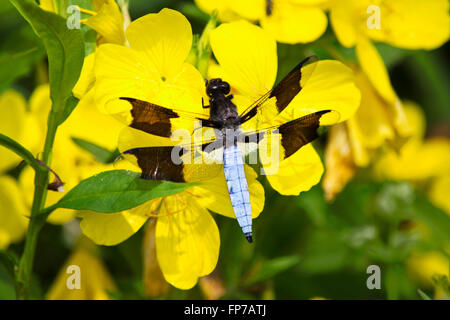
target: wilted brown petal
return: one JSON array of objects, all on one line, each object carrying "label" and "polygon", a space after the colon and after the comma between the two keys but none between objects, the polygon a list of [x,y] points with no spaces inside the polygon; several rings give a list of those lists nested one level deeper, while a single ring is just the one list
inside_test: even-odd
[{"label": "wilted brown petal", "polygon": [[147,222],[143,243],[143,254],[144,272],[143,270],[144,293],[148,298],[157,297],[166,294],[170,288],[169,285],[164,278],[158,263],[156,255],[155,229],[156,223],[156,219],[152,219]]},{"label": "wilted brown petal", "polygon": [[326,201],[332,201],[335,197],[345,186],[349,180],[351,180],[355,173],[355,166],[348,138],[346,125],[342,123],[336,125],[331,128],[328,141],[325,152],[325,167],[326,165],[325,173],[322,184],[325,194]]}]

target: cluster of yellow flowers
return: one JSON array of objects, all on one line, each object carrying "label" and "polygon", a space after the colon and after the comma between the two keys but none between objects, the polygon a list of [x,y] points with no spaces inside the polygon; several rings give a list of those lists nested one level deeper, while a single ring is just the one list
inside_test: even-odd
[{"label": "cluster of yellow flowers", "polygon": [[[277,42],[292,43],[305,43],[317,40],[327,29],[327,11],[333,29],[340,43],[346,47],[355,47],[359,64],[335,60],[320,61],[306,86],[292,102],[284,116],[287,121],[312,112],[327,109],[336,110],[340,115],[339,123],[331,128],[325,155],[325,169],[319,156],[311,145],[307,145],[281,164],[277,174],[267,176],[270,185],[282,195],[297,195],[319,183],[325,171],[322,183],[328,200],[332,200],[354,175],[357,168],[368,166],[383,151],[381,160],[376,162],[374,171],[379,178],[417,181],[432,178],[433,184],[429,191],[430,198],[450,214],[450,205],[446,192],[450,183],[450,141],[443,139],[424,139],[424,120],[417,107],[398,98],[391,84],[383,61],[372,41],[383,42],[406,49],[430,49],[438,47],[448,40],[449,20],[447,0],[415,1],[375,0],[381,18],[381,28],[367,28],[367,9],[375,1],[345,0],[277,0],[227,1],[195,0],[196,4],[207,13],[217,10],[223,23],[210,33],[211,49],[219,64],[211,63],[207,77],[221,77],[230,83],[237,108],[242,110],[273,87],[277,73]],[[72,138],[81,138],[113,151],[119,142],[120,151],[139,146],[151,146],[159,143],[150,136],[124,126],[114,118],[122,119],[130,107],[118,97],[132,97],[167,107],[204,114],[201,104],[202,98],[206,101],[204,79],[198,70],[186,61],[192,46],[193,36],[189,21],[179,12],[167,8],[130,22],[126,10],[121,10],[114,0],[93,0],[95,12],[82,22],[98,32],[96,51],[86,57],[80,78],[72,93],[81,100],[74,112],[59,129],[53,152],[52,169],[60,175],[68,191],[83,179],[105,170],[112,169],[112,165],[98,163],[92,155],[76,145]],[[200,277],[210,274],[217,265],[220,244],[219,229],[208,210],[229,217],[234,216],[224,179],[216,178],[175,195],[150,201],[127,211],[110,214],[58,209],[50,215],[49,222],[62,224],[78,216],[82,232],[96,244],[115,245],[125,240],[138,231],[149,219],[156,220],[147,237],[165,280],[177,288],[191,289]],[[13,138],[35,153],[41,150],[47,115],[50,107],[49,88],[44,84],[35,90],[28,104],[18,92],[9,89],[0,96],[0,131]],[[22,239],[27,227],[27,208],[31,203],[32,174],[30,168],[24,168],[18,183],[4,174],[21,160],[5,149],[0,150],[0,249]],[[246,167],[253,217],[257,217],[264,208],[264,190],[252,168]],[[86,263],[91,260],[89,250],[80,246],[78,257]],[[63,194],[50,191],[46,205],[54,204]],[[63,295],[61,286],[56,285],[51,291],[50,297],[58,298]],[[51,1],[40,1],[43,9],[52,10]],[[105,289],[115,287],[106,276]],[[160,276],[156,273],[150,280],[159,281]],[[181,128],[189,124],[177,123]]]}]

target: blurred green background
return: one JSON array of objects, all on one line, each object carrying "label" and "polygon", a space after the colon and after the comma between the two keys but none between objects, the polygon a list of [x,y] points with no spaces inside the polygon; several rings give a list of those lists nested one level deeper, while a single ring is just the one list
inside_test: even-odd
[{"label": "blurred green background", "polygon": [[[441,251],[450,244],[450,228],[448,215],[430,203],[426,196],[407,182],[372,182],[364,170],[360,171],[331,204],[326,203],[320,184],[296,197],[281,196],[271,189],[264,177],[259,178],[265,187],[266,201],[263,213],[254,222],[254,243],[250,245],[244,239],[236,221],[217,215],[213,215],[220,229],[221,245],[217,270],[214,274],[222,280],[226,289],[225,298],[243,298],[308,299],[316,297],[331,299],[417,299],[434,296],[436,291],[449,286],[445,279],[425,280],[414,274],[414,262],[409,259],[414,252]],[[409,51],[384,45],[376,45],[389,69],[393,85],[400,98],[414,100],[423,107],[427,121],[427,136],[442,135],[450,138],[449,47],[448,43],[435,51]],[[0,92],[11,86],[28,98],[37,83],[45,81],[46,60],[44,48],[29,26],[8,1],[0,1]],[[124,243],[111,247],[100,247],[101,256],[119,289],[114,298],[129,299],[144,299],[142,279],[142,248],[143,228]],[[67,227],[46,224],[40,235],[35,264],[33,297],[43,297],[70,253],[73,242]],[[198,10],[192,2],[171,0],[130,0],[130,14],[132,19],[167,7],[179,10],[186,15],[192,24],[194,33],[200,33],[207,22],[208,16]],[[314,43],[306,45],[278,45],[279,65],[279,76],[283,76],[301,59],[304,52],[312,51],[322,58],[328,57]],[[206,297],[198,285],[191,290],[184,291],[173,288],[162,299],[201,299]],[[0,264],[0,299],[14,299],[14,289],[5,267]],[[372,263],[381,267],[381,290],[369,290],[365,284],[369,275],[366,270]],[[421,238],[411,225],[422,225],[431,231],[427,239]],[[21,255],[24,242],[10,246],[9,251]],[[315,143],[319,152],[323,152],[325,136]],[[344,56],[355,55],[350,49],[341,49]],[[15,60],[14,67],[4,62],[12,56]],[[322,39],[333,33],[329,29]],[[9,173],[14,176],[20,168]]]}]

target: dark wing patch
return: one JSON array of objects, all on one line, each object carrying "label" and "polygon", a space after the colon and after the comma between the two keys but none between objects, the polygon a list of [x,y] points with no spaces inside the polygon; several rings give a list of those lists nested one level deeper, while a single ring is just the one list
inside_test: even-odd
[{"label": "dark wing patch", "polygon": [[[148,147],[136,148],[125,151],[123,155],[134,163],[138,165],[142,172],[140,178],[151,180],[162,180],[176,182],[192,182],[208,180],[215,177],[220,174],[223,174],[223,165],[212,163],[205,163],[201,162],[197,163],[195,158],[200,155],[193,150],[189,151],[185,148],[181,146],[166,146],[162,147]],[[216,142],[208,142],[198,146],[204,148]],[[132,155],[136,158],[131,160],[128,155]],[[179,157],[175,163],[173,159],[176,157]]]},{"label": "dark wing patch", "polygon": [[262,96],[246,109],[241,115],[241,123],[248,121],[256,115],[258,111],[262,109],[265,102],[272,97],[276,97],[276,104],[277,112],[280,113],[286,108],[293,99],[302,89],[300,81],[306,82],[311,74],[313,73],[314,68],[310,69],[308,73],[304,75],[304,67],[318,61],[317,56],[311,56],[306,58],[302,61],[272,89]]},{"label": "dark wing patch", "polygon": [[300,81],[302,77],[302,67],[317,61],[318,60],[316,56],[310,56],[302,61],[286,76],[274,87],[269,96],[269,99],[275,96],[277,100],[276,103],[277,109],[279,113],[285,109],[293,99],[301,90],[302,88],[300,84]]},{"label": "dark wing patch", "polygon": [[132,120],[130,127],[141,130],[148,133],[163,137],[171,137],[171,126],[170,119],[180,117],[177,113],[169,109],[144,101],[132,98],[127,98],[123,97],[119,99],[125,100],[130,102],[132,106],[131,112]]},{"label": "dark wing patch", "polygon": [[289,157],[303,146],[313,141],[318,137],[317,130],[320,125],[320,118],[325,114],[331,112],[330,110],[323,110],[302,117],[277,126],[272,127],[250,132],[246,132],[240,135],[239,141],[244,143],[253,142],[259,143],[267,134],[277,134],[281,135],[281,146],[284,151],[284,159]]},{"label": "dark wing patch", "polygon": [[124,152],[124,154],[133,154],[137,159],[137,163],[142,171],[141,178],[152,180],[163,180],[175,182],[185,182],[183,171],[184,166],[183,163],[177,164],[170,160],[174,148],[178,148],[177,152],[182,152],[182,148],[175,146],[171,146],[169,147],[148,147],[131,149]]},{"label": "dark wing patch", "polygon": [[318,138],[317,130],[320,124],[319,120],[323,114],[330,112],[329,110],[324,110],[307,115],[303,117],[286,123],[280,126],[278,130],[281,135],[281,144],[284,149],[284,158],[288,158],[290,156],[298,150],[303,146],[309,143]]},{"label": "dark wing patch", "polygon": [[210,120],[202,114],[165,108],[149,102],[137,99],[125,97],[119,99],[128,101],[132,106],[131,112],[132,118],[132,122],[128,124],[130,127],[155,135],[163,137],[171,137],[172,131],[172,126],[170,120],[181,117],[189,119],[193,121],[201,121],[201,125],[205,127],[217,127],[216,123]]}]

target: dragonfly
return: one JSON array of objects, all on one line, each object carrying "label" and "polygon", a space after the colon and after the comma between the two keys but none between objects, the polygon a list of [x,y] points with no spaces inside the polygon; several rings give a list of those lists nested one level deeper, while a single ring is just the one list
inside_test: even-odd
[{"label": "dragonfly", "polygon": [[[182,149],[182,153],[200,148],[202,152],[221,149],[223,164],[219,169],[224,175],[232,207],[235,215],[244,235],[248,242],[253,242],[252,221],[252,211],[249,191],[244,168],[243,152],[240,145],[254,143],[258,144],[271,134],[278,137],[280,153],[280,160],[287,159],[301,148],[319,137],[317,131],[322,116],[337,111],[327,110],[317,111],[279,125],[258,128],[248,131],[242,131],[242,125],[269,109],[276,114],[281,114],[291,102],[301,91],[307,80],[311,75],[318,60],[316,56],[310,56],[303,60],[286,75],[277,85],[251,104],[240,115],[234,102],[229,83],[219,78],[205,80],[206,86],[206,93],[209,99],[209,104],[205,105],[202,99],[202,107],[209,110],[209,115],[194,113],[167,108],[145,101],[127,97],[119,98],[130,103],[131,121],[129,127],[160,137],[169,138],[173,132],[172,120],[184,118],[199,122],[203,128],[213,128],[215,132],[215,137],[200,144],[173,145],[131,148],[122,153],[127,156],[133,156],[136,163],[142,171],[141,178],[153,180],[162,180],[176,182],[189,182],[187,168],[193,166],[182,162],[172,161],[172,155]],[[198,180],[204,179],[198,168],[208,164],[201,164],[196,166]]]}]

